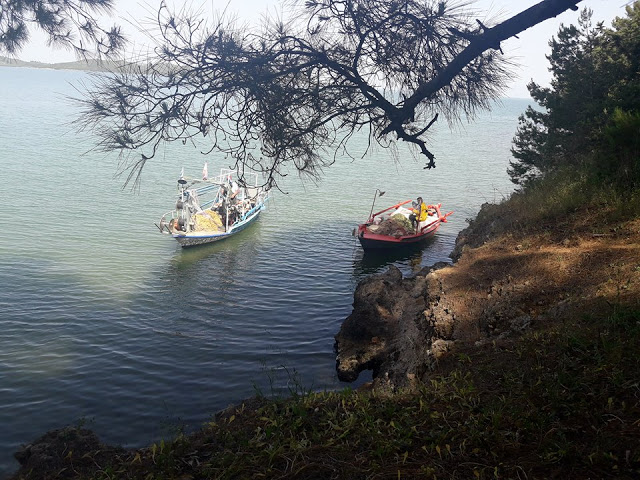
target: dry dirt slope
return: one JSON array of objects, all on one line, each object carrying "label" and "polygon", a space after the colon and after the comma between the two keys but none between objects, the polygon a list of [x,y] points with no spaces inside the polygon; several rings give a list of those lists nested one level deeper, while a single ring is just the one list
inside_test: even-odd
[{"label": "dry dirt slope", "polygon": [[460,257],[454,266],[438,271],[449,301],[457,314],[456,337],[460,339],[479,339],[483,334],[491,336],[529,323],[533,326],[551,322],[565,316],[606,313],[613,304],[637,307],[640,299],[640,219],[616,223],[590,222],[590,212],[577,212],[560,225],[539,223],[522,230],[510,228],[508,232],[491,234],[490,229],[503,230],[503,226],[482,221],[482,215],[460,236],[454,257]]}]

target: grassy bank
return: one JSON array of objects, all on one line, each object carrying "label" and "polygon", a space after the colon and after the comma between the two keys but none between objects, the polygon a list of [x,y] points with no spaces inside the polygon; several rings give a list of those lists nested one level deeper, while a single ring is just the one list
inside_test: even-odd
[{"label": "grassy bank", "polygon": [[532,332],[520,341],[493,345],[456,354],[457,362],[442,366],[442,371],[414,394],[379,395],[372,393],[343,392],[305,395],[285,401],[268,403],[254,411],[241,409],[211,425],[193,439],[181,438],[127,457],[112,466],[115,477],[192,478],[394,478],[577,478],[632,477],[640,472],[640,408],[639,402],[640,358],[640,310],[611,309],[607,314],[566,321],[544,332]]},{"label": "grassy bank", "polygon": [[[556,236],[590,233],[594,234],[609,233],[610,229],[640,216],[640,191],[633,189],[626,189],[610,178],[602,177],[595,168],[586,165],[583,169],[567,168],[548,174],[544,180],[533,182],[525,189],[514,193],[507,201],[482,210],[471,225],[482,232],[484,225],[490,225],[490,230],[484,232],[486,237],[507,233],[515,235],[540,233],[544,231],[550,235]],[[491,226],[497,217],[498,221]]]}]

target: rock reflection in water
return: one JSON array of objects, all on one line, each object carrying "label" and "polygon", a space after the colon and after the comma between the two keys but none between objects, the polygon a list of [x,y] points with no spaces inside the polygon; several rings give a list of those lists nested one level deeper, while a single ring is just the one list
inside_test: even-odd
[{"label": "rock reflection in water", "polygon": [[359,248],[355,256],[353,264],[354,276],[358,278],[383,271],[388,266],[393,264],[399,267],[404,274],[415,274],[423,268],[423,264],[424,250],[432,246],[436,238],[432,237],[418,244],[407,245],[397,249],[382,249],[365,251]]}]

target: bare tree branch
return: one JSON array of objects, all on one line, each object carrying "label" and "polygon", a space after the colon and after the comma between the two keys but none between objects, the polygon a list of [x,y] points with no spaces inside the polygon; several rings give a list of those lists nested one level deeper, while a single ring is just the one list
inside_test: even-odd
[{"label": "bare tree branch", "polygon": [[410,118],[411,113],[420,102],[426,99],[435,92],[448,85],[459,72],[474,59],[478,57],[481,53],[489,49],[500,49],[500,43],[509,38],[550,18],[555,17],[568,9],[577,10],[577,4],[582,0],[546,0],[533,6],[517,15],[491,28],[487,28],[479,22],[483,32],[470,38],[470,44],[435,77],[428,82],[421,84],[410,98],[405,102],[403,115],[405,119]]},{"label": "bare tree branch", "polygon": [[500,42],[575,5],[579,0],[547,0],[495,26],[475,21],[467,3],[437,0],[306,0],[300,11],[293,11],[292,20],[266,19],[260,29],[245,29],[222,15],[210,27],[188,15],[174,16],[164,5],[158,13],[158,41],[153,58],[111,74],[99,76],[81,100],[84,112],[79,121],[84,128],[93,128],[100,139],[100,148],[135,155],[127,165],[138,173],[147,160],[154,157],[160,143],[174,141],[205,143],[204,151],[224,153],[239,169],[261,170],[271,185],[291,167],[303,174],[317,175],[321,168],[333,162],[336,150],[347,148],[348,140],[365,127],[370,141],[386,147],[395,145],[391,135],[412,145],[429,160],[425,168],[435,167],[435,157],[425,144],[430,127],[441,115],[450,123],[488,107],[501,94],[509,76],[510,61],[499,53]]}]

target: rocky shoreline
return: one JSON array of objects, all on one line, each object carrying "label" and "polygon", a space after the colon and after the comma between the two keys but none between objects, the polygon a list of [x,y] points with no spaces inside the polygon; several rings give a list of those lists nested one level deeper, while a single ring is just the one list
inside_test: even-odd
[{"label": "rocky shoreline", "polygon": [[[465,250],[478,246],[487,241],[500,224],[500,218],[480,229],[476,221],[459,233],[451,257],[454,263],[439,262],[423,269],[413,276],[404,277],[398,268],[392,265],[386,272],[366,278],[359,282],[354,293],[353,311],[345,321],[335,338],[337,376],[343,381],[355,381],[362,370],[373,370],[373,389],[409,389],[418,382],[424,382],[437,363],[438,359],[451,350],[456,342],[479,341],[482,337],[477,330],[475,336],[459,324],[453,305],[449,299],[439,271],[443,269],[453,269]],[[486,216],[494,206],[486,203],[480,211]],[[528,322],[520,320],[514,324],[523,326]]]},{"label": "rocky shoreline", "polygon": [[[455,340],[454,331],[455,317],[447,306],[437,274],[438,269],[450,268],[450,263],[440,262],[409,278],[404,278],[396,266],[390,266],[388,271],[382,274],[370,276],[359,283],[354,293],[354,311],[344,322],[336,338],[337,363],[336,368],[339,379],[343,381],[355,381],[360,372],[367,369],[373,370],[373,389],[393,389],[411,386],[416,380],[425,378],[439,356],[446,352]],[[19,472],[34,470],[39,471],[55,471],[63,468],[65,455],[72,451],[75,457],[97,451],[107,456],[124,453],[122,448],[102,444],[95,433],[85,428],[65,427],[46,433],[14,454],[20,465],[20,470],[14,478],[19,478]],[[456,242],[466,241],[466,236],[460,234]],[[225,416],[231,408],[217,414]]]},{"label": "rocky shoreline", "polygon": [[343,381],[354,381],[364,369],[373,371],[374,387],[407,387],[417,380],[422,380],[440,355],[448,350],[453,340],[455,317],[448,307],[436,271],[448,264],[443,264],[424,270],[409,278],[404,278],[397,267],[391,265],[387,272],[367,278],[360,282],[355,290],[353,312],[343,323],[335,338],[337,376]]}]

